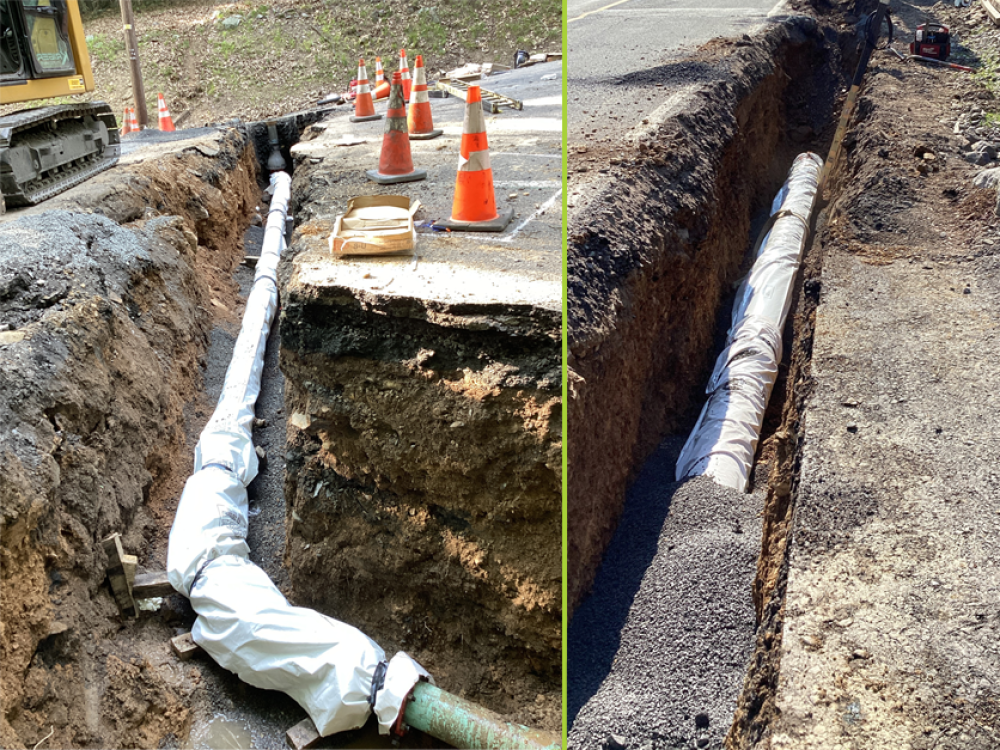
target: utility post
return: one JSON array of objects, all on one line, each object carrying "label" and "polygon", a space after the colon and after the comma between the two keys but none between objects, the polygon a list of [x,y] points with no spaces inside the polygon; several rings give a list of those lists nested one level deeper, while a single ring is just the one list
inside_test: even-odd
[{"label": "utility post", "polygon": [[146,105],[144,86],[141,74],[141,69],[138,54],[137,38],[134,26],[134,18],[131,0],[120,0],[126,45],[129,57],[134,101],[138,125],[144,129],[148,123],[148,115]]}]

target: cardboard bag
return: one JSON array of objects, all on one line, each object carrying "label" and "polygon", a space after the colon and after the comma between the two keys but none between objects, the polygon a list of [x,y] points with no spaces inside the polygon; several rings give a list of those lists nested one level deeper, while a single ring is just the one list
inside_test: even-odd
[{"label": "cardboard bag", "polygon": [[377,195],[373,196],[359,196],[349,200],[346,213],[339,215],[336,220],[333,232],[329,239],[330,252],[337,256],[368,255],[411,254],[415,244],[415,230],[413,216],[420,206],[420,201],[412,201],[408,196]]}]

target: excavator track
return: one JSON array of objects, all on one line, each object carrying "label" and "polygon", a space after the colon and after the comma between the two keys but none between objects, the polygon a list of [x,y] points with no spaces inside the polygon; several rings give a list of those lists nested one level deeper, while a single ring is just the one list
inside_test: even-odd
[{"label": "excavator track", "polygon": [[7,207],[34,205],[70,188],[115,165],[120,155],[120,138],[115,117],[108,105],[102,102],[84,102],[77,104],[44,107],[0,117],[0,190]]}]

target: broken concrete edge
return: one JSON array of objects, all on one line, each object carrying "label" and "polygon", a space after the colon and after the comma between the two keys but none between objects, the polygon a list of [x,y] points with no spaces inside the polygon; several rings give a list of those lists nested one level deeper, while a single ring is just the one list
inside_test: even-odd
[{"label": "broken concrete edge", "polygon": [[[568,558],[569,614],[588,589],[621,513],[626,487],[665,431],[678,428],[690,401],[696,398],[709,367],[717,301],[739,268],[746,247],[753,201],[761,201],[773,182],[762,178],[776,144],[759,137],[743,144],[738,137],[754,121],[781,119],[780,99],[789,79],[781,63],[794,48],[800,54],[826,54],[827,43],[817,19],[796,15],[765,26],[748,42],[739,42],[721,67],[721,76],[657,110],[658,120],[633,135],[637,148],[584,207],[570,214],[568,235],[569,419],[570,425],[568,495],[570,499]],[[760,188],[760,196],[745,190],[724,205],[719,195],[733,180],[726,171],[741,173]],[[698,310],[671,316],[661,309],[673,300],[696,297]],[[748,108],[748,101],[766,99],[765,86],[773,99],[766,114]],[[643,206],[641,227],[618,217],[632,215],[636,204]],[[714,222],[727,223],[721,232]]]},{"label": "broken concrete edge", "polygon": [[296,278],[293,272],[291,283],[283,285],[286,296],[291,288],[301,305],[315,304],[343,306],[359,312],[371,311],[379,315],[425,322],[441,328],[471,331],[494,331],[518,339],[538,339],[540,343],[561,341],[561,310],[528,305],[463,303],[455,304],[355,289],[347,286],[331,286],[320,289],[296,284]]}]

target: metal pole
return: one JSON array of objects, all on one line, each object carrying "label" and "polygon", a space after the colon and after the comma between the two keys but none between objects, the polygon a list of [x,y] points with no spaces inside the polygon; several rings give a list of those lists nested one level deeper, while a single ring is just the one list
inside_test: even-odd
[{"label": "metal pole", "polygon": [[407,725],[444,741],[456,748],[467,748],[475,750],[559,750],[561,743],[559,737],[553,734],[505,721],[498,715],[482,707],[439,689],[427,682],[419,682],[414,688],[405,708],[404,721]]},{"label": "metal pole", "polygon": [[148,126],[148,115],[146,106],[145,93],[138,53],[137,37],[134,26],[134,18],[131,0],[120,0],[127,52],[129,57],[133,96],[138,124],[142,129]]}]

